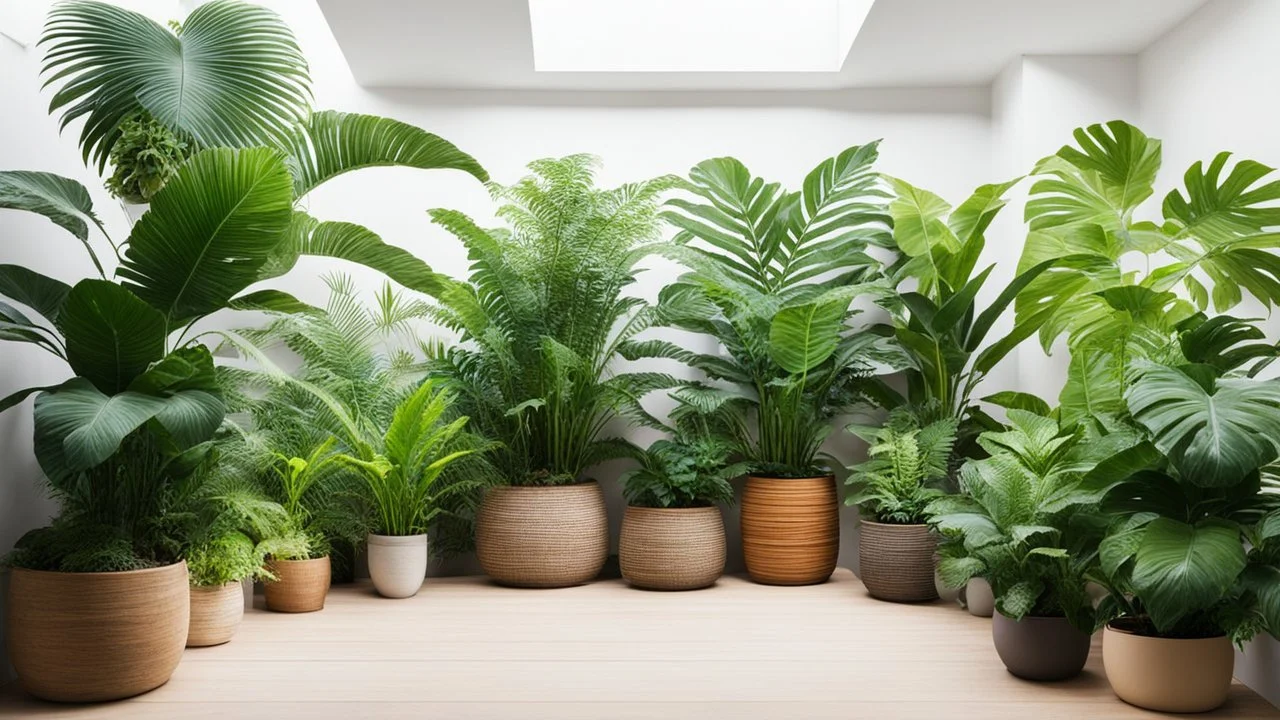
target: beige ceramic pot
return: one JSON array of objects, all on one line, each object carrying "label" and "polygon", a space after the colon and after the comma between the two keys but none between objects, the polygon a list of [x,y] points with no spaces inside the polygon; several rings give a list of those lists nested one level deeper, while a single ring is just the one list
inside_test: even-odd
[{"label": "beige ceramic pot", "polygon": [[807,478],[771,478],[751,476],[747,480],[740,506],[741,534],[745,563],[750,579],[758,583],[776,585],[810,585],[827,581],[835,569],[839,546],[839,518],[834,476]]},{"label": "beige ceramic pot", "polygon": [[330,561],[328,555],[317,559],[297,560],[268,560],[268,571],[277,577],[276,581],[265,583],[264,590],[267,609],[278,612],[298,613],[319,611],[323,609],[331,578]]},{"label": "beige ceramic pot", "polygon": [[863,519],[859,531],[859,554],[860,578],[870,595],[878,599],[896,602],[922,602],[938,598],[934,575],[934,558],[937,547],[936,539],[927,525],[900,525],[879,523]]},{"label": "beige ceramic pot", "polygon": [[724,571],[726,557],[726,545],[724,524],[719,507],[673,508],[653,508],[629,506],[625,511],[621,529],[619,554],[622,576],[634,587],[655,590],[687,590],[703,588],[714,584]]},{"label": "beige ceramic pot", "polygon": [[234,635],[243,617],[245,601],[243,588],[240,582],[231,582],[221,585],[190,588],[190,627],[186,643],[187,647],[201,647],[217,645],[228,642]]},{"label": "beige ceramic pot", "polygon": [[428,536],[424,534],[408,536],[389,536],[370,534],[367,538],[367,558],[370,577],[378,593],[384,597],[404,599],[415,596],[422,586],[428,565]]},{"label": "beige ceramic pot", "polygon": [[489,488],[476,516],[476,555],[483,569],[496,583],[517,587],[546,588],[567,587],[591,581],[598,575],[607,560],[609,540],[608,521],[603,495],[597,482],[559,486],[502,486]]},{"label": "beige ceramic pot", "polygon": [[1192,713],[1213,710],[1225,702],[1232,682],[1234,663],[1234,653],[1230,640],[1224,636],[1200,639],[1174,639],[1144,636],[1112,624],[1105,627],[1103,639],[1103,658],[1106,675],[1116,695],[1129,704],[1161,712]]},{"label": "beige ceramic pot", "polygon": [[970,614],[980,617],[992,617],[995,611],[995,603],[993,591],[988,581],[984,578],[974,577],[969,580],[964,588],[963,599],[966,607]]},{"label": "beige ceramic pot", "polygon": [[11,572],[7,617],[9,658],[24,688],[35,697],[62,702],[94,702],[121,699],[146,692],[166,683],[181,659],[189,627],[190,596],[186,563],[180,562],[172,565],[128,572],[74,573],[35,571],[15,568]]}]

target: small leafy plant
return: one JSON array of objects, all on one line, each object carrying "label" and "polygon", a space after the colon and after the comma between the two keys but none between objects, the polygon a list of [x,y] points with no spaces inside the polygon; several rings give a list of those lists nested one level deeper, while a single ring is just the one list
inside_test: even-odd
[{"label": "small leafy plant", "polygon": [[885,427],[876,429],[850,425],[849,430],[869,443],[869,460],[850,467],[851,473],[847,481],[853,492],[845,500],[847,505],[861,507],[864,512],[878,522],[903,525],[924,524],[927,520],[926,508],[931,501],[942,495],[941,484],[947,479],[950,456],[956,440],[958,421],[954,418],[947,418],[922,426],[912,414],[903,408],[891,412]]},{"label": "small leafy plant", "polygon": [[113,167],[112,175],[106,180],[106,186],[112,195],[128,202],[141,204],[146,203],[177,173],[179,167],[196,149],[193,141],[184,139],[144,111],[121,123],[120,136],[111,149],[110,163]]},{"label": "small leafy plant", "polygon": [[747,463],[731,462],[736,448],[721,435],[711,431],[714,419],[698,414],[696,409],[686,404],[680,404],[670,413],[675,427],[671,429],[672,438],[655,441],[644,454],[639,468],[629,471],[622,476],[625,497],[632,506],[656,508],[689,508],[732,502],[734,497],[730,481],[748,472]]}]

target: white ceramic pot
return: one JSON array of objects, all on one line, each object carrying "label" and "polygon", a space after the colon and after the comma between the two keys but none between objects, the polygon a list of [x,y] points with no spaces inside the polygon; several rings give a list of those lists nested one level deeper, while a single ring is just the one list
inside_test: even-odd
[{"label": "white ceramic pot", "polygon": [[125,201],[121,201],[121,205],[124,210],[131,225],[136,224],[141,217],[149,210],[150,203],[141,204],[133,203]]},{"label": "white ceramic pot", "polygon": [[427,535],[401,536],[386,536],[370,534],[368,538],[368,565],[371,578],[378,593],[388,598],[407,598],[416,595],[424,581],[428,560]]},{"label": "white ceramic pot", "polygon": [[973,615],[981,617],[992,617],[995,609],[994,597],[990,584],[984,578],[976,577],[970,579],[965,587],[964,598],[967,609]]},{"label": "white ceramic pot", "polygon": [[934,585],[940,599],[948,603],[955,603],[959,602],[961,588],[950,588],[944,584],[935,569],[934,580]]}]

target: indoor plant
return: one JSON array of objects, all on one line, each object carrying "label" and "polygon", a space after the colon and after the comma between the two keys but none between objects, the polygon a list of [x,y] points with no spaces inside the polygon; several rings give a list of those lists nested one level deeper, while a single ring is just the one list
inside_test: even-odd
[{"label": "indoor plant", "polygon": [[854,300],[881,297],[886,291],[882,265],[864,251],[870,246],[890,247],[884,192],[871,166],[878,153],[875,144],[853,147],[815,167],[798,193],[756,178],[735,158],[712,159],[695,166],[681,187],[693,197],[670,199],[664,218],[680,230],[670,254],[691,270],[661,292],[658,317],[663,324],[708,336],[723,346],[724,353],[698,353],[658,339],[628,343],[621,349],[627,358],[662,357],[679,360],[703,372],[715,385],[695,383],[674,390],[677,397],[711,407],[723,406],[733,418],[726,436],[751,467],[741,505],[743,547],[749,574],[757,582],[790,585],[824,582],[834,570],[838,548],[839,526],[835,480],[817,456],[834,417],[865,400],[883,397],[884,384],[873,377],[878,361],[901,355],[887,351],[888,339],[853,329]]},{"label": "indoor plant", "polygon": [[927,523],[926,508],[929,502],[942,494],[941,483],[947,478],[952,449],[956,441],[958,421],[952,416],[923,425],[906,409],[892,411],[884,428],[875,429],[850,426],[850,430],[869,443],[868,460],[853,466],[847,482],[853,492],[845,498],[846,504],[860,507],[863,515],[859,531],[859,556],[860,578],[870,594],[879,599],[901,602],[915,602],[936,599],[938,595],[934,583],[934,560],[936,541]]},{"label": "indoor plant", "polygon": [[621,476],[628,505],[622,521],[619,551],[622,576],[634,587],[661,590],[686,590],[706,587],[714,583],[724,571],[726,552],[724,524],[717,503],[733,502],[733,489],[729,481],[745,473],[745,464],[730,464],[734,446],[711,429],[717,418],[702,415],[693,407],[683,403],[672,411],[672,438],[655,441],[644,454],[640,467]]},{"label": "indoor plant", "polygon": [[598,575],[608,552],[608,523],[600,487],[583,473],[603,460],[639,454],[632,444],[604,434],[605,424],[652,387],[675,384],[671,378],[650,373],[609,374],[619,344],[650,325],[653,317],[640,300],[622,295],[639,273],[638,262],[659,246],[656,198],[671,182],[664,178],[604,190],[593,187],[594,157],[577,155],[531,163],[532,176],[510,186],[490,186],[495,198],[506,203],[497,211],[511,229],[484,231],[459,212],[434,209],[432,218],[464,242],[472,262],[469,282],[448,282],[436,295],[436,320],[461,334],[462,344],[437,351],[430,365],[476,433],[502,444],[489,456],[506,484],[488,489],[476,518],[476,551],[482,567],[496,582],[518,586],[553,587],[583,583]]}]

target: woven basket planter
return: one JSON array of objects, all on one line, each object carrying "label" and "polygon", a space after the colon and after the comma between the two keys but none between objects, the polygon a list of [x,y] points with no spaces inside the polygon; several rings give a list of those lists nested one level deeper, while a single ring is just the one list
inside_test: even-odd
[{"label": "woven basket planter", "polygon": [[500,486],[489,489],[476,516],[476,555],[483,569],[496,583],[516,587],[551,588],[578,585],[594,579],[604,566],[608,552],[608,521],[603,495],[597,482],[562,486]]},{"label": "woven basket planter", "polygon": [[234,635],[243,617],[245,601],[241,582],[230,582],[223,585],[192,587],[190,591],[190,623],[186,647],[201,647],[217,645],[228,642]]},{"label": "woven basket planter", "polygon": [[861,523],[859,537],[860,578],[870,595],[878,599],[896,602],[919,602],[937,599],[938,595],[934,580],[934,558],[937,548],[936,538],[932,535],[927,525],[900,525],[879,523],[863,519]]},{"label": "woven basket planter", "polygon": [[826,582],[835,569],[839,540],[839,519],[834,476],[794,479],[769,478],[750,476],[741,499],[741,533],[746,567],[751,580],[758,583],[777,585],[806,585]]},{"label": "woven basket planter", "polygon": [[278,612],[294,613],[315,612],[323,609],[331,578],[330,561],[328,555],[317,559],[299,560],[269,560],[267,566],[269,571],[279,579],[265,583],[264,590],[267,609]]},{"label": "woven basket planter", "polygon": [[172,565],[128,572],[72,573],[36,571],[14,568],[11,573],[7,617],[9,657],[25,690],[37,697],[58,702],[95,702],[120,699],[147,692],[167,682],[181,659],[188,632],[190,605],[187,566],[181,562]]},{"label": "woven basket planter", "polygon": [[690,590],[713,585],[723,572],[726,558],[726,544],[723,520],[718,507],[678,508],[653,508],[630,506],[625,510],[621,528],[619,558],[623,577],[634,587],[655,590]]}]

